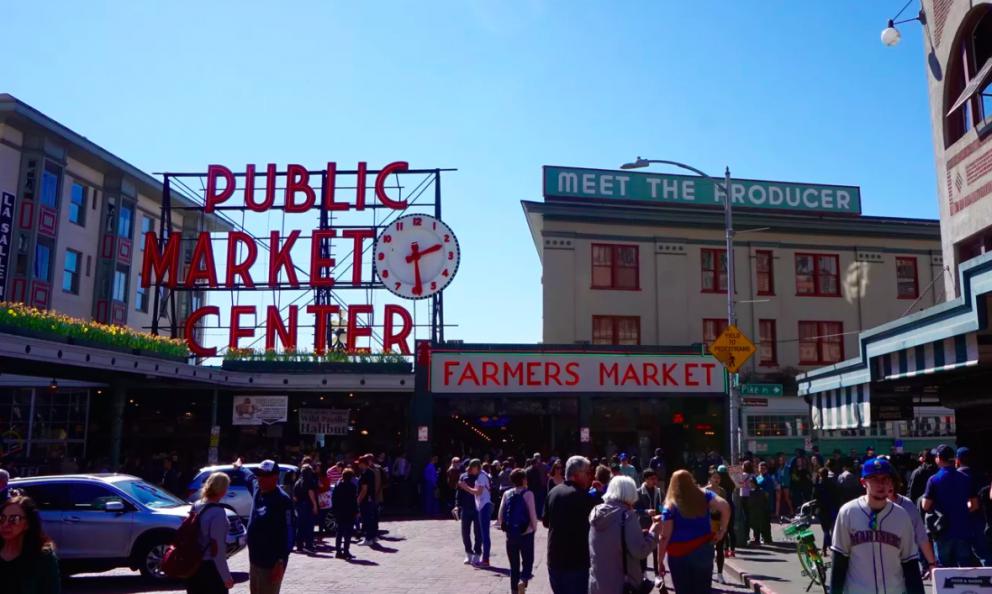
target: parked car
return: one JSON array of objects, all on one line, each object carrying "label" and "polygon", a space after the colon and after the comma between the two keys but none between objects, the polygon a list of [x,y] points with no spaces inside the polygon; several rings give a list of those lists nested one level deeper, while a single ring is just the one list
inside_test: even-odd
[{"label": "parked car", "polygon": [[[190,505],[169,493],[134,476],[119,474],[92,474],[29,477],[10,480],[10,487],[32,498],[38,506],[46,534],[54,541],[62,570],[65,574],[106,571],[114,568],[125,567],[140,571],[143,576],[154,579],[166,579],[160,567],[165,550],[172,542],[176,531],[191,509]],[[244,523],[234,511],[227,509],[230,530],[227,539],[227,556],[231,557],[246,546],[247,532]]]},{"label": "parked car", "polygon": [[[215,472],[224,472],[230,477],[231,481],[224,503],[228,505],[245,521],[250,517],[253,495],[243,473],[237,472],[232,464],[203,467],[188,485],[186,499],[190,502],[195,501],[204,482],[209,475]],[[286,493],[291,493],[291,486],[298,471],[297,467],[285,464],[279,464],[280,475],[278,484],[285,485]],[[242,468],[252,472],[258,467],[259,463],[243,464]]]}]

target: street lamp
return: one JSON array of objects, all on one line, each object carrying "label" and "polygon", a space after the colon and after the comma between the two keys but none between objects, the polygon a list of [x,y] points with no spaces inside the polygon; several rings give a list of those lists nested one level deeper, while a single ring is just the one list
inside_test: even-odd
[{"label": "street lamp", "polygon": [[[715,186],[723,189],[724,201],[727,283],[727,319],[728,327],[736,324],[735,301],[735,273],[733,239],[734,235],[732,220],[732,187],[729,166],[725,169],[724,180],[710,176],[701,170],[683,163],[669,160],[645,159],[639,156],[636,160],[620,165],[621,169],[638,169],[647,167],[652,164],[662,164],[680,168],[692,172],[701,177],[712,180]],[[737,374],[731,374],[729,390],[729,409],[728,422],[730,426],[730,463],[735,464],[739,458],[741,450],[740,420],[737,384]]]},{"label": "street lamp", "polygon": [[888,47],[894,47],[901,41],[901,34],[895,26],[913,21],[918,21],[924,26],[927,24],[925,11],[921,8],[915,17],[905,19],[901,20],[897,20],[909,6],[913,0],[909,0],[897,14],[893,18],[888,20],[886,28],[882,31],[880,37],[883,44]]}]

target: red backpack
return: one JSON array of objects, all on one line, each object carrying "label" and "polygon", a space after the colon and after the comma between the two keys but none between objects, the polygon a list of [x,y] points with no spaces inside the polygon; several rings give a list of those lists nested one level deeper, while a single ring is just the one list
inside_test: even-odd
[{"label": "red backpack", "polygon": [[199,544],[200,530],[200,517],[208,508],[220,506],[216,504],[206,504],[197,512],[191,509],[190,513],[182,522],[177,531],[173,542],[166,551],[161,562],[161,568],[164,574],[170,578],[177,579],[188,579],[195,575],[203,560],[203,556],[209,546],[204,547]]}]

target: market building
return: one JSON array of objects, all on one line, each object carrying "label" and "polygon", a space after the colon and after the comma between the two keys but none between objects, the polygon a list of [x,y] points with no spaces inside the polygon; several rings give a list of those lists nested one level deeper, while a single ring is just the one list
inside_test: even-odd
[{"label": "market building", "polygon": [[992,426],[992,401],[985,388],[990,370],[988,345],[992,343],[988,321],[988,297],[992,290],[992,163],[990,83],[992,79],[992,3],[923,0],[921,18],[925,33],[925,52],[936,168],[943,262],[948,266],[943,302],[885,324],[875,325],[852,338],[854,348],[843,361],[798,375],[799,393],[814,406],[814,423],[825,428],[847,429],[868,427],[879,418],[909,418],[913,405],[936,403],[955,409],[957,443],[977,450],[987,464],[992,454],[987,435]]},{"label": "market building", "polygon": [[[847,449],[867,442],[886,450],[914,432],[909,426],[880,425],[859,431],[812,433],[808,405],[794,406],[787,397],[796,395],[795,373],[842,361],[858,350],[858,332],[944,301],[944,266],[938,221],[861,215],[861,194],[858,187],[732,179],[737,326],[755,342],[758,351],[741,371],[741,384],[757,386],[742,401],[743,448],[764,453],[785,452],[819,438],[825,447]],[[648,350],[658,345],[694,345],[699,353],[727,327],[725,226],[721,193],[710,178],[549,166],[544,169],[544,202],[523,201],[523,207],[542,266],[544,343],[592,348],[606,344]],[[600,452],[614,444],[642,453],[651,444],[683,443],[682,451],[724,450],[727,433],[727,395],[655,394],[638,397],[638,406],[654,408],[615,425],[593,404],[591,435]],[[592,400],[606,404],[606,392]],[[604,411],[623,407],[604,405]],[[936,411],[944,418],[952,411]]]}]

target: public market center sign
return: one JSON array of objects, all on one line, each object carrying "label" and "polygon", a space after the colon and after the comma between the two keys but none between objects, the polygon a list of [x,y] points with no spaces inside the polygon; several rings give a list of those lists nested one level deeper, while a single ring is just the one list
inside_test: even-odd
[{"label": "public market center sign", "polygon": [[[610,201],[666,205],[723,207],[723,189],[714,179],[694,176],[552,166],[544,166],[544,197],[602,201]],[[812,214],[857,215],[861,213],[860,187],[737,179],[731,179],[732,205],[736,208],[788,211],[800,214]]]},{"label": "public market center sign", "polygon": [[590,392],[617,393],[726,393],[726,372],[715,358],[705,355],[654,355],[618,354],[486,352],[438,352],[431,353],[429,390],[434,393],[561,393]]}]

